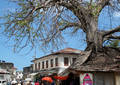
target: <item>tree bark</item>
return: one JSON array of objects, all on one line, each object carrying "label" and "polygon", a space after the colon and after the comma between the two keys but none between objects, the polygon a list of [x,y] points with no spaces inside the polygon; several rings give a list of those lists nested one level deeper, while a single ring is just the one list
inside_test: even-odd
[{"label": "tree bark", "polygon": [[[103,45],[102,46],[103,42],[103,38],[102,33],[98,31],[98,24],[94,17],[90,14],[88,12],[85,16],[85,11],[83,16],[82,14],[78,13],[75,14],[79,14],[79,15],[75,15],[78,16],[79,19],[82,25],[82,28],[83,30],[86,34],[86,38],[87,46],[86,50],[91,50],[100,51],[101,50]],[[82,15],[82,17],[80,16],[81,15]]]},{"label": "tree bark", "polygon": [[98,26],[94,19],[93,18],[89,19],[92,20],[88,22],[91,22],[87,25],[86,38],[87,46],[86,50],[91,50],[100,51],[102,47],[103,42],[103,38],[101,32],[98,31],[98,27],[96,26]]}]

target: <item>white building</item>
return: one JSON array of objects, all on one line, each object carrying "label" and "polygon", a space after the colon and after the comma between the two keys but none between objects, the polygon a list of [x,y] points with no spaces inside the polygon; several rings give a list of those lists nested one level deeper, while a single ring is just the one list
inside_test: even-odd
[{"label": "white building", "polygon": [[7,71],[4,69],[0,69],[0,80],[4,80],[4,81],[9,82],[13,79],[11,79],[11,74]]},{"label": "white building", "polygon": [[65,70],[67,68],[74,62],[81,52],[82,51],[75,49],[71,48],[67,48],[62,50],[61,50],[57,52],[55,52],[51,54],[38,58],[36,58],[31,62],[35,63],[33,65],[33,72],[39,72],[40,74],[40,71],[43,75],[45,73],[46,74],[50,74],[50,75],[54,73],[57,73],[58,74]]},{"label": "white building", "polygon": [[[6,76],[6,75],[10,75],[11,76],[11,80],[13,80],[15,78],[15,75],[14,74],[16,72],[16,68],[14,67],[14,64],[10,62],[5,62],[6,61],[0,60],[0,73],[2,71],[3,73],[5,73],[4,75]],[[9,79],[6,79],[7,81],[9,81]],[[6,78],[9,78],[9,77],[6,77]],[[3,75],[3,74],[0,74]],[[6,73],[6,72],[8,72]],[[9,73],[9,74],[8,74]]]},{"label": "white building", "polygon": [[23,72],[21,71],[16,71],[16,79],[19,80],[17,81],[22,80],[23,76]]}]

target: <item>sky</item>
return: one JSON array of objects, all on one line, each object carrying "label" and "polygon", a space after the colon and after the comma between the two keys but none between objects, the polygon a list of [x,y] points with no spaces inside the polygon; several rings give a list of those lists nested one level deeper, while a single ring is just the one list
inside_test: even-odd
[{"label": "sky", "polygon": [[[11,44],[12,44],[12,42],[13,42],[15,41],[10,41],[11,43],[9,43],[7,42],[7,38],[5,37],[1,34],[0,35],[0,60],[5,60],[6,62],[10,62],[14,63],[14,66],[19,70],[23,70],[23,66],[24,67],[28,66],[33,63],[30,61],[34,59],[33,56],[40,57],[44,55],[48,54],[50,53],[45,53],[38,49],[36,51],[36,55],[34,51],[32,51],[28,54],[26,56],[26,54],[25,50],[19,53],[15,53],[13,52],[13,48]],[[0,16],[4,16],[7,12],[9,10],[11,11],[15,11],[15,7],[16,9],[17,7],[15,4],[11,3],[10,4],[8,0],[0,0]],[[76,41],[76,38],[67,37],[68,42],[69,40],[73,40],[69,42],[71,43],[69,43],[63,48],[65,48],[69,47],[78,49],[83,50],[85,47],[85,45],[81,44],[78,42],[73,42]]]},{"label": "sky", "polygon": [[[28,66],[33,63],[30,61],[34,59],[33,56],[40,57],[49,53],[45,53],[38,49],[36,51],[36,55],[34,51],[31,51],[29,54],[25,55],[26,51],[26,50],[23,51],[19,53],[15,53],[13,52],[13,48],[10,43],[7,43],[7,41],[6,37],[4,37],[1,33],[0,36],[0,60],[5,60],[6,62],[10,62],[14,63],[14,66],[19,70],[23,70],[23,66],[24,67]],[[103,29],[104,28],[110,28],[110,26],[113,27],[115,27],[119,25],[120,23],[119,21],[120,17],[120,12],[114,12],[113,14],[112,21],[113,21],[111,26],[110,24],[111,22],[109,21],[110,19],[107,14],[108,14],[108,8],[107,8],[105,9],[104,9],[102,14],[100,16],[99,21],[100,25],[99,23],[99,28]],[[78,42],[83,40],[76,38],[78,37],[74,38],[71,38],[71,36],[67,36],[66,39],[66,41],[69,43],[63,48],[65,48],[69,47],[78,49],[83,50],[85,49],[86,45],[87,44],[82,44],[86,42],[79,43],[81,42]],[[15,8],[17,8],[16,4],[11,3],[10,4],[8,0],[0,0],[0,16],[4,16],[7,12],[9,10],[11,11],[15,11]],[[79,37],[83,37],[85,35],[82,35]],[[15,41],[11,41],[11,43],[13,42]]]},{"label": "sky", "polygon": [[[23,67],[29,66],[31,64],[31,60],[33,60],[33,57],[31,57],[35,55],[33,51],[26,55],[25,54],[24,52],[19,53],[15,53],[13,52],[13,48],[11,44],[9,43],[7,43],[7,38],[5,37],[1,34],[0,35],[0,60],[5,60],[3,61],[14,63],[14,66],[19,70],[23,70]],[[7,12],[8,10],[13,11],[15,11],[16,5],[14,4],[9,3],[8,0],[0,0],[0,16],[4,16]],[[41,54],[42,53],[38,53],[39,57]],[[11,43],[13,42],[12,40]]]}]

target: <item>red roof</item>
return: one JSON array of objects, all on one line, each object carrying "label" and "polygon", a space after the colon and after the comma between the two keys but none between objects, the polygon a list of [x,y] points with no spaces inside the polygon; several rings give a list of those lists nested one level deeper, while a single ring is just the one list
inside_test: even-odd
[{"label": "red roof", "polygon": [[71,48],[66,48],[61,50],[60,50],[56,52],[54,52],[48,55],[40,57],[41,58],[37,58],[32,61],[37,60],[38,60],[38,59],[46,57],[50,55],[63,54],[81,54],[82,52],[82,51],[77,49]]},{"label": "red roof", "polygon": [[61,53],[73,53],[77,54],[81,53],[81,51],[76,49],[70,48],[65,48],[65,49],[55,52],[52,54]]}]

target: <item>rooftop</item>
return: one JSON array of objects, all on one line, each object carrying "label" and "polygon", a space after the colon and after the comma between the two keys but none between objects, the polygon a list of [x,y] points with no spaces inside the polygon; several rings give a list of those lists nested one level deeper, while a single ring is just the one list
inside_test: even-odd
[{"label": "rooftop", "polygon": [[104,46],[103,51],[97,52],[88,51],[84,51],[82,55],[80,55],[72,65],[60,74],[60,75],[64,75],[70,72],[98,72],[96,71],[103,72],[120,72],[120,48],[115,48],[105,47]]},{"label": "rooftop", "polygon": [[6,69],[1,69],[0,67],[0,74],[8,74],[10,72],[6,71]]},{"label": "rooftop", "polygon": [[67,48],[63,49],[59,51],[53,53],[53,54],[62,53],[73,53],[77,54],[78,52],[78,54],[82,52],[82,51],[77,49],[71,48]]},{"label": "rooftop", "polygon": [[120,72],[120,49],[108,48],[103,48],[105,49],[101,52],[99,52],[95,53],[90,51],[86,51],[85,54],[81,55],[83,56],[78,57],[78,58],[75,63],[70,66],[69,68],[70,70],[83,71],[102,71],[106,72],[107,71],[111,71]]},{"label": "rooftop", "polygon": [[43,56],[39,58],[35,58],[33,61],[46,57],[47,57],[51,55],[64,54],[81,54],[82,52],[82,51],[77,49],[71,48],[67,48],[60,50],[56,52],[54,52],[50,54]]}]

